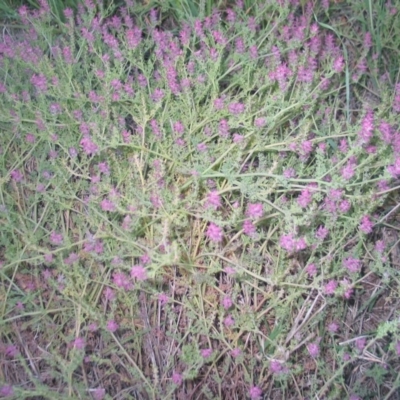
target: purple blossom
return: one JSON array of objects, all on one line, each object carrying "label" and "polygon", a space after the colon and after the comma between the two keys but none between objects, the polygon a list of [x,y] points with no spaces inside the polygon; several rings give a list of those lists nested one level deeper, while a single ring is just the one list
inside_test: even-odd
[{"label": "purple blossom", "polygon": [[350,180],[354,175],[355,173],[354,164],[349,162],[348,162],[345,167],[342,168],[341,173],[342,177],[346,180]]},{"label": "purple blossom", "polygon": [[210,192],[209,192],[207,197],[206,204],[207,207],[210,208],[218,209],[221,205],[221,199],[219,193],[216,191],[212,191]]},{"label": "purple blossom", "polygon": [[245,235],[249,236],[253,236],[256,232],[256,227],[253,222],[249,219],[246,219],[243,224],[243,231]]},{"label": "purple blossom", "polygon": [[226,138],[229,136],[229,126],[227,120],[224,119],[220,121],[219,126],[219,133],[221,137]]},{"label": "purple blossom", "polygon": [[223,238],[223,233],[222,228],[213,223],[210,223],[207,230],[206,235],[208,238],[215,242],[221,242]]},{"label": "purple blossom", "polygon": [[131,284],[129,281],[128,277],[122,272],[115,272],[113,275],[113,283],[118,287],[128,290],[131,288]]},{"label": "purple blossom", "polygon": [[113,289],[107,286],[104,291],[104,296],[107,301],[111,301],[115,300],[116,297],[115,292]]},{"label": "purple blossom", "polygon": [[262,395],[262,391],[258,386],[254,386],[250,388],[249,392],[250,398],[256,400],[256,399],[260,399]]},{"label": "purple blossom", "polygon": [[42,74],[36,75],[38,74],[34,74],[31,78],[30,82],[33,84],[39,93],[43,93],[47,92],[47,81],[46,77]]},{"label": "purple blossom", "polygon": [[361,260],[350,257],[343,260],[343,266],[351,272],[354,273],[358,272],[361,270],[362,264]]},{"label": "purple blossom", "polygon": [[113,332],[117,331],[119,327],[119,326],[116,322],[115,320],[109,320],[107,323],[106,327],[108,331]]},{"label": "purple blossom", "polygon": [[12,179],[16,182],[20,182],[22,181],[24,177],[22,173],[17,169],[18,170],[13,170],[10,174]]},{"label": "purple blossom", "polygon": [[13,345],[7,345],[4,351],[5,356],[9,358],[15,358],[19,353],[17,346]]},{"label": "purple blossom", "polygon": [[172,382],[176,385],[180,386],[181,385],[183,381],[183,377],[182,374],[180,374],[176,372],[175,371],[172,375]]},{"label": "purple blossom", "polygon": [[233,302],[230,296],[225,296],[222,301],[222,304],[225,309],[229,309],[233,304]]},{"label": "purple blossom", "polygon": [[366,234],[368,234],[372,232],[373,226],[374,225],[369,216],[367,215],[366,215],[362,217],[361,222],[359,226],[359,229]]},{"label": "purple blossom", "polygon": [[309,276],[315,276],[317,273],[317,268],[315,264],[313,263],[312,263],[308,265],[305,270]]},{"label": "purple blossom", "polygon": [[109,212],[115,211],[116,207],[114,203],[111,201],[107,199],[105,199],[101,201],[101,207],[103,211],[111,211]]},{"label": "purple blossom", "polygon": [[62,244],[63,240],[63,235],[55,232],[53,231],[50,235],[50,242],[54,245],[58,245]]},{"label": "purple blossom", "polygon": [[359,132],[359,136],[361,140],[362,143],[368,143],[371,139],[373,134],[374,126],[374,116],[373,111],[369,110],[364,117],[361,123],[361,131]]},{"label": "purple blossom", "polygon": [[168,303],[169,299],[169,297],[164,293],[160,293],[158,296],[158,300],[162,306]]},{"label": "purple blossom", "polygon": [[304,189],[297,200],[298,204],[303,208],[305,208],[311,203],[312,199],[312,195],[309,189]]},{"label": "purple blossom", "polygon": [[323,226],[319,226],[315,235],[317,239],[322,240],[324,240],[327,236],[329,234],[329,230]]},{"label": "purple blossom", "polygon": [[14,395],[14,391],[12,386],[10,385],[5,385],[0,388],[0,397],[10,397]]},{"label": "purple blossom", "polygon": [[265,125],[266,121],[264,117],[260,117],[255,119],[255,125],[257,128],[261,128]]},{"label": "purple blossom", "polygon": [[314,342],[315,343],[310,343],[307,347],[307,349],[310,355],[314,358],[318,357],[318,356],[320,352],[320,348],[318,343]]},{"label": "purple blossom", "polygon": [[335,280],[331,280],[324,286],[324,290],[325,294],[329,295],[333,295],[334,294],[336,289],[337,289],[338,284]]},{"label": "purple blossom", "polygon": [[98,152],[98,146],[93,142],[89,136],[86,136],[81,139],[80,144],[83,148],[84,152],[88,155],[90,155]]},{"label": "purple blossom", "polygon": [[103,400],[105,396],[106,393],[104,388],[96,388],[92,393],[94,400]]},{"label": "purple blossom", "polygon": [[81,350],[85,348],[85,339],[81,337],[77,337],[73,342],[73,347],[76,349]]},{"label": "purple blossom", "polygon": [[366,338],[364,337],[360,337],[362,338],[357,338],[355,342],[356,348],[361,351],[363,350],[366,344]]},{"label": "purple blossom", "polygon": [[217,110],[222,110],[224,107],[224,99],[222,98],[218,98],[214,100],[214,108]]},{"label": "purple blossom", "polygon": [[284,368],[282,364],[282,362],[276,360],[272,360],[270,363],[270,369],[273,374],[278,374],[284,372],[285,369]]},{"label": "purple blossom", "polygon": [[247,217],[252,218],[258,218],[262,217],[264,211],[263,210],[263,204],[261,203],[249,203],[247,207],[246,214]]},{"label": "purple blossom", "polygon": [[131,269],[131,277],[136,279],[139,281],[143,281],[148,279],[147,271],[143,266],[139,264],[140,265],[134,265]]},{"label": "purple blossom", "polygon": [[235,324],[235,320],[233,319],[232,315],[228,315],[224,320],[224,324],[226,327],[230,327],[234,325]]},{"label": "purple blossom", "polygon": [[212,354],[212,350],[211,348],[207,348],[206,349],[202,349],[201,348],[200,353],[203,358],[209,358]]},{"label": "purple blossom", "polygon": [[179,121],[178,121],[174,123],[173,127],[175,132],[179,134],[183,134],[184,130],[184,125]]},{"label": "purple blossom", "polygon": [[347,200],[342,200],[339,205],[339,208],[340,212],[344,213],[344,214],[348,212],[349,211],[351,207],[351,203]]},{"label": "purple blossom", "polygon": [[343,71],[344,67],[344,60],[342,56],[337,56],[339,57],[336,57],[333,63],[333,68],[336,73],[339,73]]},{"label": "purple blossom", "polygon": [[328,331],[332,333],[334,333],[338,332],[339,328],[339,326],[337,322],[334,321],[332,322],[328,325]]},{"label": "purple blossom", "polygon": [[230,353],[232,357],[236,358],[240,356],[242,352],[240,348],[237,348],[233,349]]},{"label": "purple blossom", "polygon": [[244,138],[244,136],[242,135],[240,135],[236,133],[233,136],[233,142],[235,143],[239,143],[243,142]]}]

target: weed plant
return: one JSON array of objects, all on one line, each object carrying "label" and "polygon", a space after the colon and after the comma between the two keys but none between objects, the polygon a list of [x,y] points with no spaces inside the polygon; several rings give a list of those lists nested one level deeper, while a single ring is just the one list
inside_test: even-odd
[{"label": "weed plant", "polygon": [[[254,3],[250,11],[241,2],[208,15],[199,7],[197,16],[168,26],[167,10],[156,9],[138,19],[131,0],[112,17],[100,5],[88,0],[76,12],[64,9],[65,23],[59,22],[56,30],[48,4],[42,0],[40,10],[18,9],[24,30],[19,35],[4,33],[0,47],[1,136],[0,141],[0,299],[1,355],[0,396],[18,399],[341,399],[395,399],[400,386],[399,370],[400,340],[399,320],[398,193],[400,173],[400,88],[396,66],[384,72],[386,42],[377,42],[377,33],[367,24],[356,39],[344,36],[329,15],[335,5],[281,0]],[[398,30],[398,10],[390,6],[381,10],[388,32]],[[373,91],[379,103],[367,102],[367,92]]]}]

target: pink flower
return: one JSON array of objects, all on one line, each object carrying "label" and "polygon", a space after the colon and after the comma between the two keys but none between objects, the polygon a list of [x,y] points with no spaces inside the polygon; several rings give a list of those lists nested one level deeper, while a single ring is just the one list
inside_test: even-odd
[{"label": "pink flower", "polygon": [[80,142],[81,147],[83,147],[84,152],[88,155],[94,154],[98,152],[98,146],[87,136],[83,137]]},{"label": "pink flower", "polygon": [[207,207],[210,208],[218,209],[221,205],[221,199],[219,193],[216,191],[212,191],[210,192],[209,192],[207,197],[206,204]]},{"label": "pink flower", "polygon": [[146,269],[141,265],[136,265],[132,267],[131,272],[131,277],[136,279],[139,281],[143,281],[147,279],[148,279],[148,277]]},{"label": "pink flower", "polygon": [[229,309],[233,304],[233,302],[230,296],[225,296],[222,301],[223,306],[225,309]]},{"label": "pink flower", "polygon": [[208,238],[215,242],[221,242],[223,238],[223,232],[221,228],[213,223],[210,223],[207,230],[206,235]]},{"label": "pink flower", "polygon": [[222,98],[218,98],[214,100],[214,108],[217,110],[222,110],[224,107],[224,99]]},{"label": "pink flower", "polygon": [[338,285],[336,281],[334,280],[330,280],[324,287],[325,294],[329,295],[333,295],[335,293],[335,289],[336,291]]},{"label": "pink flower", "polygon": [[172,379],[173,383],[178,386],[182,384],[183,380],[183,378],[182,374],[180,374],[176,372],[174,372],[171,379]]},{"label": "pink flower", "polygon": [[115,272],[113,275],[113,283],[118,287],[123,288],[126,290],[130,289],[131,284],[129,281],[127,276],[122,272]]},{"label": "pink flower", "polygon": [[0,397],[10,397],[14,395],[14,391],[12,386],[10,385],[5,385],[0,388]]},{"label": "pink flower", "polygon": [[228,124],[227,120],[224,119],[220,121],[219,126],[219,135],[224,138],[227,138],[229,135],[229,130],[230,128]]},{"label": "pink flower", "polygon": [[253,236],[256,232],[256,227],[251,220],[247,219],[246,219],[243,224],[243,231],[245,235],[249,236]]},{"label": "pink flower", "polygon": [[73,341],[73,345],[76,349],[80,350],[84,349],[85,346],[85,342],[84,338],[80,337],[78,337]]},{"label": "pink flower", "polygon": [[235,321],[232,316],[233,315],[228,315],[224,320],[224,324],[226,327],[230,327],[234,325]]},{"label": "pink flower", "polygon": [[383,253],[383,250],[384,252],[386,245],[385,247],[385,243],[381,240],[378,240],[375,244],[375,250],[379,253]]},{"label": "pink flower", "polygon": [[319,355],[320,349],[319,344],[314,342],[315,343],[310,343],[307,347],[307,349],[311,357],[315,358]]},{"label": "pink flower", "polygon": [[158,296],[158,299],[161,305],[163,305],[167,304],[169,300],[168,296],[164,293],[160,293]]},{"label": "pink flower", "polygon": [[313,263],[307,266],[305,270],[306,270],[307,274],[310,276],[312,276],[316,275],[317,271],[316,265]]},{"label": "pink flower", "polygon": [[107,301],[113,301],[116,297],[114,290],[107,286],[104,291],[104,296]]},{"label": "pink flower", "polygon": [[278,374],[284,371],[284,369],[282,363],[276,360],[272,360],[270,363],[270,369],[273,374]]},{"label": "pink flower", "polygon": [[373,224],[368,215],[364,215],[361,220],[361,224],[359,225],[359,229],[366,234],[368,234],[372,232]]},{"label": "pink flower", "polygon": [[355,172],[354,167],[355,167],[353,163],[349,163],[349,162],[342,168],[341,173],[342,177],[346,180],[348,180],[352,178],[354,176]]},{"label": "pink flower", "polygon": [[257,218],[262,217],[263,213],[263,204],[261,203],[256,203],[252,204],[250,203],[247,208],[246,215],[247,216],[250,218]]},{"label": "pink flower", "polygon": [[20,182],[22,181],[24,176],[23,175],[19,170],[13,170],[10,174],[12,179],[16,182]]},{"label": "pink flower", "polygon": [[315,235],[317,239],[322,240],[324,240],[327,236],[329,233],[328,229],[323,226],[320,226],[317,231]]},{"label": "pink flower", "polygon": [[338,332],[339,328],[339,326],[337,322],[331,322],[328,326],[328,331],[332,333],[334,333]]},{"label": "pink flower", "polygon": [[333,68],[336,73],[339,73],[343,71],[344,67],[344,60],[342,56],[340,56],[336,58],[333,63]]},{"label": "pink flower", "polygon": [[242,352],[240,348],[237,348],[233,349],[230,353],[232,357],[236,358],[241,355]]},{"label": "pink flower", "polygon": [[361,260],[350,257],[344,260],[343,259],[343,264],[345,268],[346,268],[351,272],[355,273],[360,271],[362,266]]},{"label": "pink flower", "polygon": [[234,115],[238,115],[244,112],[245,110],[245,105],[241,103],[231,103],[230,105],[229,103],[228,110],[229,112]]},{"label": "pink flower", "polygon": [[97,388],[97,389],[92,392],[92,393],[94,400],[103,400],[105,396],[105,389],[103,388]]},{"label": "pink flower", "polygon": [[101,207],[103,211],[111,211],[109,212],[115,211],[116,207],[114,203],[111,201],[107,199],[103,199],[101,203]]},{"label": "pink flower", "polygon": [[206,348],[208,349],[201,349],[200,352],[202,357],[205,358],[209,358],[212,354],[212,349],[210,348]]},{"label": "pink flower", "polygon": [[249,392],[250,398],[256,400],[256,399],[260,399],[262,395],[262,391],[258,386],[254,386],[250,388]]},{"label": "pink flower", "polygon": [[9,358],[13,358],[17,356],[19,353],[17,346],[13,345],[7,345],[4,351],[5,356]]},{"label": "pink flower", "polygon": [[260,118],[256,118],[255,121],[255,126],[258,128],[262,128],[265,124],[266,123],[265,118],[261,117]]},{"label": "pink flower", "polygon": [[59,245],[63,242],[63,238],[62,234],[59,234],[53,231],[50,235],[50,242],[55,245]]},{"label": "pink flower", "polygon": [[113,320],[109,320],[107,323],[106,327],[108,331],[113,332],[117,331],[119,327],[119,325]]},{"label": "pink flower", "polygon": [[373,134],[374,126],[374,116],[373,111],[369,110],[364,117],[361,123],[361,131],[359,132],[359,136],[361,140],[362,143],[368,143],[371,139]]},{"label": "pink flower", "polygon": [[298,204],[303,208],[305,208],[311,203],[312,199],[312,195],[309,189],[304,189],[297,200]]},{"label": "pink flower", "polygon": [[342,200],[339,205],[339,209],[342,213],[346,213],[350,210],[351,206],[351,203],[347,200]]},{"label": "pink flower", "polygon": [[360,337],[362,338],[357,338],[355,342],[356,348],[361,351],[363,350],[366,344],[366,338],[364,337]]}]

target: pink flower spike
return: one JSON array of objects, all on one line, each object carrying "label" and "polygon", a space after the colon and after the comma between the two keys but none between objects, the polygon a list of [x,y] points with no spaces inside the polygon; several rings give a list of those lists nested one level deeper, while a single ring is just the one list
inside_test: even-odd
[{"label": "pink flower spike", "polygon": [[103,400],[105,396],[105,389],[103,388],[96,388],[98,389],[94,390],[93,395],[94,400]]},{"label": "pink flower spike", "polygon": [[230,327],[234,325],[235,323],[234,319],[233,319],[232,315],[228,315],[224,320],[224,324],[226,327]]},{"label": "pink flower spike", "polygon": [[232,357],[236,358],[241,355],[242,352],[240,348],[237,348],[233,349],[230,353]]},{"label": "pink flower spike", "polygon": [[310,355],[314,358],[318,357],[320,350],[319,345],[316,343],[310,343],[307,347],[307,349]]},{"label": "pink flower spike", "polygon": [[50,235],[50,242],[54,245],[59,245],[63,242],[63,238],[62,234],[59,234],[55,232],[52,232]]},{"label": "pink flower spike", "polygon": [[110,320],[109,322],[108,320],[106,327],[108,331],[113,332],[117,331],[119,327],[119,326],[114,320]]},{"label": "pink flower spike", "polygon": [[350,257],[342,261],[345,268],[347,268],[350,272],[355,273],[360,271],[362,266],[361,260]]},{"label": "pink flower spike", "polygon": [[5,385],[0,388],[0,397],[10,397],[14,395],[13,387],[10,385]]},{"label": "pink flower spike", "polygon": [[172,379],[172,382],[176,385],[180,386],[181,385],[183,381],[183,377],[182,374],[180,374],[176,372],[174,372],[171,379]]},{"label": "pink flower spike", "polygon": [[254,386],[250,388],[249,392],[250,398],[256,400],[261,398],[262,394],[262,391],[258,386]]},{"label": "pink flower spike", "polygon": [[219,193],[216,191],[212,191],[208,193],[208,194],[206,202],[206,206],[209,208],[214,208],[215,210],[219,208],[221,205],[221,199]]},{"label": "pink flower spike", "polygon": [[81,350],[85,348],[85,342],[84,338],[80,337],[78,337],[73,341],[73,345],[75,349]]},{"label": "pink flower spike", "polygon": [[165,293],[161,293],[158,295],[158,299],[160,303],[162,306],[168,303],[169,299],[168,297]]},{"label": "pink flower spike", "polygon": [[329,295],[333,295],[335,293],[335,289],[336,291],[338,285],[336,281],[334,280],[330,280],[324,287],[325,294]]},{"label": "pink flower spike", "polygon": [[210,223],[210,224],[207,230],[206,235],[209,239],[215,242],[221,242],[223,238],[223,232],[221,228],[213,223]]},{"label": "pink flower spike", "polygon": [[252,204],[250,203],[247,208],[246,215],[247,216],[250,218],[257,218],[262,217],[263,213],[263,204],[261,203],[254,203]]},{"label": "pink flower spike", "polygon": [[222,301],[222,304],[225,309],[229,309],[233,304],[233,302],[230,296],[225,296]]},{"label": "pink flower spike", "polygon": [[201,349],[200,352],[202,357],[205,358],[209,358],[212,354],[212,349],[210,348],[206,348],[208,349]]},{"label": "pink flower spike", "polygon": [[359,225],[359,229],[366,234],[367,234],[371,233],[373,228],[373,224],[368,215],[364,215],[361,220],[361,224]]},{"label": "pink flower spike", "polygon": [[131,272],[131,277],[136,279],[139,281],[143,281],[147,279],[148,279],[148,277],[146,269],[141,265],[136,265],[132,267]]}]

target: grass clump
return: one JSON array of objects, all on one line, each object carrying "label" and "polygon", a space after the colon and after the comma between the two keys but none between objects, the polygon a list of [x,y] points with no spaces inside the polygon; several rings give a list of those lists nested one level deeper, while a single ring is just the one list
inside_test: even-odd
[{"label": "grass clump", "polygon": [[[387,42],[376,43],[378,31],[362,33],[362,53],[349,52],[349,39],[338,30],[328,1],[321,8],[284,1],[252,4],[251,13],[240,2],[231,8],[220,9],[183,22],[168,18],[168,7],[138,18],[130,1],[114,15],[89,0],[78,11],[64,10],[65,22],[55,27],[46,1],[38,11],[18,10],[25,29],[18,34],[5,34],[0,49],[1,130],[0,251],[2,354],[1,396],[13,398],[86,398],[189,399],[393,398],[399,386],[398,265],[397,195],[400,166],[398,67],[389,58],[386,64],[374,58],[375,45],[385,55]],[[393,8],[387,10],[388,29],[396,29]],[[363,101],[372,90],[380,101]]]}]

